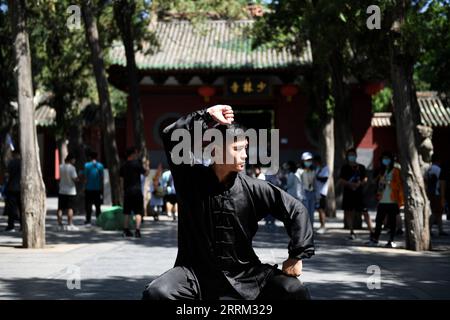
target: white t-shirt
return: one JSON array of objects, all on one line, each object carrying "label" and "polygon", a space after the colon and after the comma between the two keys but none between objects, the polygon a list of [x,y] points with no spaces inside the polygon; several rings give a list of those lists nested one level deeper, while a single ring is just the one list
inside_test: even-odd
[{"label": "white t-shirt", "polygon": [[68,195],[76,195],[76,187],[74,179],[76,179],[77,175],[75,167],[71,164],[61,164],[60,167],[60,175],[59,190],[59,194]]},{"label": "white t-shirt", "polygon": [[302,185],[302,189],[306,191],[310,191],[311,192],[315,190],[315,172],[311,170],[307,170],[305,169],[299,168],[296,172],[295,174],[299,180]]},{"label": "white t-shirt", "polygon": [[[315,179],[315,189],[318,194],[318,196],[322,195],[323,196],[327,196],[328,192],[328,178],[327,181],[326,182],[322,182],[317,179]],[[316,178],[327,178],[329,177],[329,170],[328,166],[323,166],[325,167],[319,168],[317,169],[316,174]]]},{"label": "white t-shirt", "polygon": [[393,177],[393,171],[392,169],[389,173],[385,173],[384,177],[385,188],[383,192],[382,197],[380,200],[380,203],[394,203],[396,202],[391,199],[391,193],[392,191],[391,184]]}]

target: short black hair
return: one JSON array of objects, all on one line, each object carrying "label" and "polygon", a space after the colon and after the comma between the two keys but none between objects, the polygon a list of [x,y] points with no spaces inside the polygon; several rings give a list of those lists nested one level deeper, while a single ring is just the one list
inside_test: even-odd
[{"label": "short black hair", "polygon": [[89,154],[89,158],[92,159],[97,159],[98,155],[99,154],[95,151],[91,151]]},{"label": "short black hair", "polygon": [[225,149],[227,142],[231,141],[233,143],[238,141],[247,140],[246,130],[243,126],[235,122],[231,124],[217,124],[210,129],[218,129],[221,134],[222,141],[216,141],[215,137],[212,142],[203,141],[203,147],[206,147],[207,145],[220,143],[221,147]]},{"label": "short black hair", "polygon": [[245,137],[245,134],[246,128],[240,124],[236,122],[231,123],[233,124],[219,124],[214,127],[214,128],[219,130],[223,135],[224,137],[229,136],[231,136],[239,139],[241,137]]},{"label": "short black hair", "polygon": [[356,153],[356,148],[352,147],[348,149],[347,148],[346,155],[347,155],[351,153],[355,153],[356,155],[357,151]]},{"label": "short black hair", "polygon": [[317,162],[322,163],[322,159],[320,155],[315,155],[313,158],[313,160]]},{"label": "short black hair", "polygon": [[134,146],[127,148],[126,151],[126,156],[127,158],[136,153],[137,152],[137,148]]}]

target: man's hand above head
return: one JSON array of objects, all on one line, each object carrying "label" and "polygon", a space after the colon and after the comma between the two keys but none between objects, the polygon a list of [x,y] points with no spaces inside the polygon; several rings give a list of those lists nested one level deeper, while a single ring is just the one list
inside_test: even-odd
[{"label": "man's hand above head", "polygon": [[282,270],[286,275],[296,277],[300,276],[302,273],[302,260],[297,259],[293,258],[288,258],[287,260],[283,262]]},{"label": "man's hand above head", "polygon": [[207,111],[211,116],[214,120],[220,124],[231,124],[234,120],[234,114],[231,106],[227,105],[216,105],[207,109]]}]

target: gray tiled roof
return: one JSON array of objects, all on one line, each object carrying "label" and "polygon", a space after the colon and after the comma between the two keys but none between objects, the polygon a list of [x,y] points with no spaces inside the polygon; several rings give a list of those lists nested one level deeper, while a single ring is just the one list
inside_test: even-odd
[{"label": "gray tiled roof", "polygon": [[36,109],[35,114],[35,121],[36,125],[41,126],[49,126],[53,125],[56,117],[56,110],[46,105],[45,105]]},{"label": "gray tiled roof", "polygon": [[[37,126],[41,126],[43,127],[55,125],[56,115],[56,110],[47,105],[42,105],[36,109],[35,114],[35,122]],[[97,124],[101,122],[101,112],[99,107],[93,104],[90,104],[82,106],[81,118],[76,121],[82,121],[81,125],[89,125],[97,123]]]},{"label": "gray tiled roof", "polygon": [[[286,69],[290,67],[308,64],[312,61],[309,45],[301,57],[294,56],[286,49],[279,51],[268,48],[251,49],[251,39],[245,35],[247,30],[252,27],[253,21],[249,20],[233,21],[220,21],[208,21],[196,27],[189,22],[183,21],[159,22],[156,28],[156,35],[160,45],[158,53],[144,55],[141,51],[136,53],[136,62],[139,69],[154,71],[196,70],[203,69],[209,70],[240,69],[254,70],[275,69]],[[126,62],[124,48],[121,42],[116,42],[111,49],[108,56],[109,61],[113,64],[125,66]]]},{"label": "gray tiled roof", "polygon": [[[446,107],[441,100],[436,92],[417,92],[417,97],[420,108],[421,118],[421,124],[432,127],[445,127],[450,126],[450,107]],[[392,122],[391,123],[392,112],[381,112],[379,113],[374,113],[372,118],[371,125],[374,127],[386,127],[391,126]]]}]

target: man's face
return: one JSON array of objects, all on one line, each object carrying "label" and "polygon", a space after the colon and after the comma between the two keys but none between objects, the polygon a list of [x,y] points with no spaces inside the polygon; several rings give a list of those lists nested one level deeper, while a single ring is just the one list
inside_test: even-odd
[{"label": "man's face", "polygon": [[[230,172],[239,172],[244,170],[247,156],[247,147],[248,143],[246,139],[241,139],[231,143],[226,146],[225,150],[227,154],[223,160],[224,164]],[[227,160],[231,160],[228,164]]]},{"label": "man's face", "polygon": [[229,164],[233,166],[232,171],[239,172],[243,170],[244,170],[247,157],[247,147],[248,143],[246,139],[242,139],[237,141],[230,144],[227,148],[227,152],[231,155],[230,159],[233,159],[233,164]]}]

